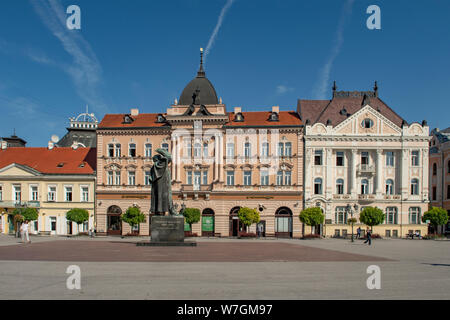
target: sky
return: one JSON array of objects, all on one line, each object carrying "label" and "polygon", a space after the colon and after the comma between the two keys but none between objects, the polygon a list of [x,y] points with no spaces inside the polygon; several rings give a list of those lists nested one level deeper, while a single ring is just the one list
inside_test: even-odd
[{"label": "sky", "polygon": [[[180,95],[184,87],[196,74],[199,64],[199,48],[205,48],[205,72],[229,111],[240,106],[245,111],[270,110],[272,106],[279,106],[283,110],[296,110],[297,99],[330,99],[332,83],[336,81],[338,90],[372,90],[374,81],[378,81],[379,97],[408,122],[420,122],[426,118],[431,129],[450,127],[450,22],[450,0],[391,0],[387,1],[345,0],[162,0],[2,0],[0,6],[0,136],[10,136],[14,132],[28,142],[27,146],[46,146],[52,135],[64,136],[70,119],[85,111],[87,105],[100,121],[106,113],[128,113],[131,108],[139,108],[141,113],[163,113]],[[72,15],[65,12],[70,5],[78,5],[81,11],[81,29],[68,30],[66,20]],[[365,12],[371,4],[380,7],[381,29],[368,29],[366,22],[371,15]]]}]

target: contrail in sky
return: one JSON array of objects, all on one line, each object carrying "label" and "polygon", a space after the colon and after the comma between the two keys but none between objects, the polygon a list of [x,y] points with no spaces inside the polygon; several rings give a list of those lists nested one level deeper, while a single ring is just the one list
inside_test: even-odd
[{"label": "contrail in sky", "polygon": [[319,76],[319,80],[316,86],[315,91],[316,99],[325,99],[327,95],[327,90],[329,85],[331,68],[336,58],[340,52],[344,39],[343,35],[345,23],[347,19],[351,14],[354,0],[346,0],[345,4],[344,4],[338,24],[336,33],[336,37],[334,41],[334,45],[331,51],[331,53],[327,61],[321,70]]},{"label": "contrail in sky", "polygon": [[222,9],[215,28],[210,38],[205,51],[204,58],[205,63],[206,59],[209,52],[212,46],[213,45],[218,32],[223,22],[223,20],[228,10],[231,6],[235,0],[227,0],[226,4],[225,5]]}]

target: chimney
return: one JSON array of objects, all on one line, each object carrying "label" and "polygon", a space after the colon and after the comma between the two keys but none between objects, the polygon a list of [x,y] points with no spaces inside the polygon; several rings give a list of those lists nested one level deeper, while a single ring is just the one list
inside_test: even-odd
[{"label": "chimney", "polygon": [[48,149],[51,150],[54,148],[54,143],[51,141],[49,141],[48,144]]},{"label": "chimney", "polygon": [[234,107],[234,114],[240,113],[241,111],[241,107]]},{"label": "chimney", "polygon": [[139,109],[135,108],[134,108],[132,109],[131,110],[131,116],[138,116],[139,114]]},{"label": "chimney", "polygon": [[272,106],[272,112],[277,113],[278,115],[279,111],[279,106]]}]

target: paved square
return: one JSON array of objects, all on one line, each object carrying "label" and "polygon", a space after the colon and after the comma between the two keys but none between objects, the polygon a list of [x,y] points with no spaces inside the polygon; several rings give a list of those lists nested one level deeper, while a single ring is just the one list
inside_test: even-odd
[{"label": "paved square", "polygon": [[[91,239],[83,237],[73,239],[33,237],[33,243],[28,245],[19,244],[13,237],[0,237],[0,299],[232,299],[450,299],[450,241],[400,240],[375,240],[370,247],[359,241],[352,243],[347,240],[251,240],[243,241],[235,239],[198,239],[198,247],[171,248],[137,247],[134,243],[144,239],[99,238]],[[78,265],[81,270],[81,290],[69,290],[66,286],[67,277],[66,270],[69,265]],[[378,265],[381,270],[381,290],[368,290],[366,283],[368,276],[367,267],[371,265]]]}]

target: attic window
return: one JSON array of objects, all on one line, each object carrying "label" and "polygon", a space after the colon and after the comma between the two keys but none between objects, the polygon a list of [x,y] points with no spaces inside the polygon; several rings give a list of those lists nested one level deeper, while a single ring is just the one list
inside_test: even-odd
[{"label": "attic window", "polygon": [[243,112],[240,112],[236,114],[235,117],[234,121],[237,122],[242,122],[244,121],[244,117],[242,113]]},{"label": "attic window", "polygon": [[60,162],[57,166],[58,168],[62,168],[64,165],[63,161],[61,164]]},{"label": "attic window", "polygon": [[373,125],[373,121],[371,119],[367,118],[363,120],[361,124],[362,127],[368,129],[366,128],[371,128]]},{"label": "attic window", "polygon": [[271,113],[269,117],[269,121],[279,121],[279,117],[277,112],[271,112]]},{"label": "attic window", "polygon": [[123,121],[123,123],[127,124],[131,124],[134,120],[133,119],[130,115],[125,115]]},{"label": "attic window", "polygon": [[160,113],[157,117],[157,121],[158,123],[162,123],[166,121],[165,117],[161,114]]},{"label": "attic window", "polygon": [[340,114],[346,116],[347,115],[347,111],[344,107],[340,112]]},{"label": "attic window", "polygon": [[85,167],[85,163],[83,161],[81,164],[80,162],[79,168],[84,168]]}]

